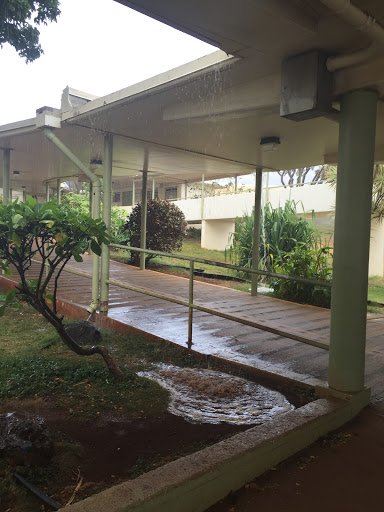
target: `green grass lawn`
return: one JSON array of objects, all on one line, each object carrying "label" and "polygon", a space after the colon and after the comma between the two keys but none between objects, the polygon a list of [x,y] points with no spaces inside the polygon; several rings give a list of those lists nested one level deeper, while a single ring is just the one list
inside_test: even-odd
[{"label": "green grass lawn", "polygon": [[103,411],[108,411],[127,414],[132,418],[161,416],[167,409],[169,398],[168,392],[153,381],[136,376],[136,372],[144,369],[154,362],[171,362],[181,365],[200,365],[201,363],[181,349],[165,343],[153,343],[140,334],[121,334],[110,331],[103,331],[103,344],[110,349],[117,362],[127,376],[124,380],[115,377],[107,370],[100,356],[80,357],[68,349],[60,340],[53,327],[29,306],[17,304],[13,307],[9,307],[1,320],[0,349],[0,399],[24,399],[40,397],[57,407],[69,411],[71,415],[86,419],[94,418]]},{"label": "green grass lawn", "polygon": [[384,279],[379,277],[371,277],[370,279],[369,277],[368,294],[368,300],[372,301],[377,303],[384,304]]},{"label": "green grass lawn", "polygon": [[[198,258],[226,263],[230,263],[230,261],[225,259],[225,251],[210,250],[202,248],[199,240],[185,240],[182,249],[178,254],[185,256]],[[174,267],[180,266],[189,267],[189,262],[187,261],[176,258],[160,257],[151,258],[151,262],[165,264]],[[202,269],[206,272],[227,275],[234,275],[232,270],[214,266],[208,264],[196,263],[194,268]],[[126,251],[120,250],[116,253],[114,253],[113,258],[123,262],[129,263],[129,256]]]}]

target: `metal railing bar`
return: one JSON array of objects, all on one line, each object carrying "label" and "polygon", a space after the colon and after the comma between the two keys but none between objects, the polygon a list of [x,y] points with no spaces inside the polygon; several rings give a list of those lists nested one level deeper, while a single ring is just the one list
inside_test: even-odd
[{"label": "metal railing bar", "polygon": [[207,264],[229,269],[238,270],[249,273],[253,273],[285,280],[295,281],[331,288],[333,284],[330,282],[320,281],[307,278],[292,276],[260,270],[254,270],[250,268],[237,266],[236,265],[193,257],[185,256],[146,249],[142,249],[118,244],[110,244],[110,247],[112,247],[130,251],[143,252],[154,255],[173,258],[188,261],[193,261],[199,263]]},{"label": "metal railing bar", "polygon": [[293,334],[283,330],[274,328],[254,321],[237,317],[195,304],[189,304],[189,302],[184,301],[159,294],[135,287],[119,283],[108,279],[107,283],[111,285],[118,286],[129,290],[165,300],[184,306],[204,312],[226,319],[233,321],[268,332],[300,342],[320,348],[325,350],[329,350],[329,346],[327,344],[306,338],[303,336]]}]

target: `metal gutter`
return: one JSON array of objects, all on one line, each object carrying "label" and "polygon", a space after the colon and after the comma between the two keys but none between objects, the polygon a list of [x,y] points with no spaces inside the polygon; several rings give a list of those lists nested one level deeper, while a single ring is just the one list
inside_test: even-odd
[{"label": "metal gutter", "polygon": [[365,34],[371,39],[372,43],[369,47],[350,54],[346,54],[329,58],[327,61],[327,67],[329,71],[333,71],[352,66],[373,58],[383,49],[384,43],[384,28],[373,18],[364,13],[363,11],[352,4],[350,0],[319,0],[325,5],[339,16],[346,22],[356,29]]}]

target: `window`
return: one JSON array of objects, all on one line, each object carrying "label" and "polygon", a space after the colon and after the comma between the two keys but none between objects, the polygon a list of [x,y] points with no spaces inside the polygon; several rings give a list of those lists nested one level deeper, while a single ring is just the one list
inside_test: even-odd
[{"label": "window", "polygon": [[125,191],[123,192],[122,193],[122,206],[132,206],[132,191]]},{"label": "window", "polygon": [[166,187],[165,190],[165,199],[169,200],[170,199],[177,199],[177,186],[175,187]]},{"label": "window", "polygon": [[[147,191],[147,200],[152,199],[152,189],[148,190]],[[154,199],[158,199],[158,189],[155,189],[155,192]]]},{"label": "window", "polygon": [[116,203],[120,203],[121,199],[121,193],[119,192],[115,192],[113,196],[113,202]]}]

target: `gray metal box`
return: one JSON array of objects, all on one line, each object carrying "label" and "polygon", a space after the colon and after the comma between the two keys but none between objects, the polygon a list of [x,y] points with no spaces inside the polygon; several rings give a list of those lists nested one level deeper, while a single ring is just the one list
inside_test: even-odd
[{"label": "gray metal box", "polygon": [[328,113],[332,112],[332,75],[327,69],[326,65],[327,55],[317,50],[287,58],[282,64],[280,115],[291,120],[300,121],[317,117],[322,116]]}]

